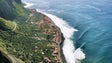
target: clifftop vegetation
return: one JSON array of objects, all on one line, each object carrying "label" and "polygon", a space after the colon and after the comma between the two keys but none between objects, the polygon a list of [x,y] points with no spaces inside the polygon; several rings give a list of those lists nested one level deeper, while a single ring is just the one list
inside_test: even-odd
[{"label": "clifftop vegetation", "polygon": [[0,0],[0,17],[1,17],[5,19],[12,20],[19,16],[23,16],[25,13],[24,12],[25,10],[22,4],[21,5],[21,0]]},{"label": "clifftop vegetation", "polygon": [[[48,24],[47,22],[43,23],[43,22],[44,20],[48,21],[51,19],[46,20],[46,17],[43,15],[39,13],[38,13],[34,10],[29,9],[25,9],[21,3],[21,0],[0,0],[0,59],[1,57],[4,61],[8,61],[5,63],[9,63],[9,59],[11,63],[48,63],[49,60],[52,63],[58,63],[56,57],[55,57],[52,55],[51,55],[53,51],[52,46],[53,38],[53,34],[55,33],[52,32],[55,28],[49,25]],[[0,62],[4,63],[2,60],[0,60]],[[42,23],[42,24],[39,25],[38,23]],[[57,54],[57,51],[54,52]],[[55,41],[56,39],[56,38],[54,39]]]},{"label": "clifftop vegetation", "polygon": [[14,29],[16,26],[16,30],[18,29],[17,24],[14,22],[9,21],[11,20],[6,20],[2,18],[0,18],[0,29],[2,30],[6,30],[15,31]]}]

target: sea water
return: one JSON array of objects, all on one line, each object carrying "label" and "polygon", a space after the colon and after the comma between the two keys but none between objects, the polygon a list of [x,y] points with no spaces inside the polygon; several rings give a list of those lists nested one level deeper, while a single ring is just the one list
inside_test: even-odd
[{"label": "sea water", "polygon": [[111,5],[112,1],[110,0],[68,0],[70,1],[66,0],[23,0],[23,2],[31,3],[30,4],[29,6],[29,3],[26,7],[32,8],[36,8],[37,10],[38,11],[46,15],[51,18],[54,23],[60,28],[62,33],[63,33],[65,39],[63,45],[64,45],[62,49],[63,49],[63,53],[67,62],[68,63],[112,63],[112,49],[111,51],[112,45],[112,3]]}]

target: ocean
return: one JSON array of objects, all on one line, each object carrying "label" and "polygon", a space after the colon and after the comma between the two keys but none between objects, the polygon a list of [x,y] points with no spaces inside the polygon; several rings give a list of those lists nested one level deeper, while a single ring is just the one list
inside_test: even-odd
[{"label": "ocean", "polygon": [[52,21],[60,28],[62,33],[63,33],[65,40],[64,40],[62,49],[67,63],[112,63],[112,43],[112,4],[112,0],[68,0],[70,1],[66,0],[21,0],[25,3],[29,5],[25,6],[27,8],[36,8],[38,12],[40,12],[46,15],[51,18]]}]

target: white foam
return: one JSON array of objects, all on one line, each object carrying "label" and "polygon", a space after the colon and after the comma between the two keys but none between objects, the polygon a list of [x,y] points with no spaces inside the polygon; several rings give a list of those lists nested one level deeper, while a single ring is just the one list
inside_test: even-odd
[{"label": "white foam", "polygon": [[65,39],[63,43],[64,43],[63,46],[62,51],[63,49],[63,53],[67,62],[68,63],[79,63],[79,60],[81,60],[85,58],[85,55],[80,48],[79,48],[75,50],[73,43],[73,41],[71,39],[75,31],[79,31],[76,29],[75,29],[67,24],[63,19],[59,18],[54,15],[43,12],[37,9],[37,11],[44,14],[50,18],[60,29],[63,34],[63,35]]},{"label": "white foam", "polygon": [[[41,12],[42,13],[48,16],[49,18],[51,18],[51,19],[59,27],[62,33],[63,33],[65,40],[64,40],[64,45],[62,49],[63,49],[63,54],[64,54],[65,58],[66,59],[67,63],[78,63],[79,60],[83,60],[85,58],[85,54],[82,52],[82,50],[79,48],[75,50],[74,45],[73,45],[73,41],[71,40],[71,38],[75,31],[79,31],[77,29],[75,29],[69,26],[65,21],[53,15],[44,12]],[[40,12],[40,11],[39,11]]]},{"label": "white foam", "polygon": [[31,3],[24,2],[25,6],[23,7],[28,8],[34,5],[35,4]]},{"label": "white foam", "polygon": [[76,58],[76,59],[81,60],[83,60],[85,57],[85,55],[80,48],[77,48],[74,53],[74,54]]}]

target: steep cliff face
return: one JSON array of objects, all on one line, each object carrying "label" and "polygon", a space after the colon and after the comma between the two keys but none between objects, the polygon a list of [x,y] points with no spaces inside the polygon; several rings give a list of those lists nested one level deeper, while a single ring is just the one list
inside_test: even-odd
[{"label": "steep cliff face", "polygon": [[[4,19],[12,20],[17,17],[16,16],[22,16],[18,14],[19,12],[23,12],[23,11],[20,11],[20,10],[23,10],[23,6],[21,5],[21,0],[0,0],[0,17],[4,18]],[[17,9],[18,6],[18,9]],[[17,11],[17,10],[19,10]]]},{"label": "steep cliff face", "polygon": [[[9,55],[8,53],[11,53],[7,50],[9,49],[5,46],[7,46],[6,43],[6,42],[10,41],[9,40],[7,41],[8,38],[11,39],[11,37],[5,37],[10,35],[11,34],[7,32],[12,32],[10,33],[15,32],[16,32],[16,31],[18,27],[17,23],[13,20],[16,20],[18,22],[17,18],[19,17],[23,17],[24,18],[23,16],[25,16],[24,13],[26,9],[25,10],[22,4],[21,5],[21,0],[0,0],[0,63],[24,63],[20,60],[19,60],[15,57]],[[7,44],[11,44],[9,43],[7,43]],[[19,14],[20,13],[22,14]],[[4,39],[5,38],[7,39]]]},{"label": "steep cliff face", "polygon": [[26,15],[24,14],[28,14],[24,12],[26,12],[26,10],[21,3],[21,0],[0,0],[0,29],[5,30],[13,30],[16,25],[16,23],[14,24],[15,23],[10,21],[13,21],[19,17],[22,17]]},{"label": "steep cliff face", "polygon": [[14,18],[13,7],[12,8],[13,4],[12,6],[12,0],[9,2],[7,1],[9,0],[1,0],[0,3],[0,17],[7,19],[13,19]]}]

